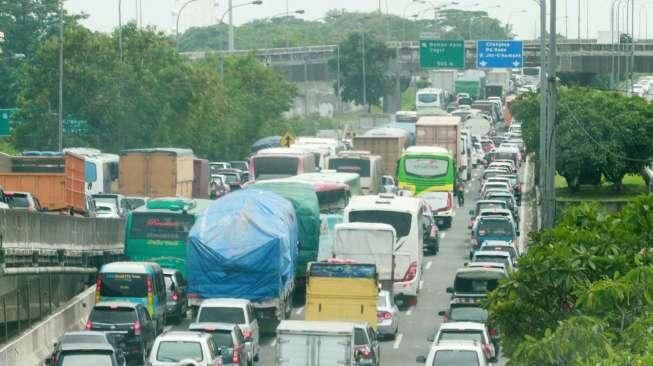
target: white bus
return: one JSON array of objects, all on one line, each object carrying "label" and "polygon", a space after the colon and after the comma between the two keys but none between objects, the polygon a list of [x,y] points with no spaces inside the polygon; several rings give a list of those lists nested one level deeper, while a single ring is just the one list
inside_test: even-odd
[{"label": "white bus", "polygon": [[381,156],[377,155],[373,155],[368,151],[341,151],[337,156],[329,159],[329,169],[339,172],[350,173],[357,173],[360,177],[360,186],[364,194],[375,194],[379,192],[379,188],[381,184],[381,171],[383,164]]},{"label": "white bus", "polygon": [[416,198],[380,194],[382,195],[354,196],[344,210],[344,223],[363,222],[388,224],[395,229],[397,241],[394,250],[395,260],[393,294],[405,297],[411,297],[414,303],[418,292],[422,273],[423,249],[424,212],[426,208],[423,200]]},{"label": "white bus", "polygon": [[418,114],[431,113],[442,113],[446,112],[446,106],[447,102],[446,94],[443,90],[435,88],[426,88],[424,89],[419,89],[416,94],[416,109]]}]

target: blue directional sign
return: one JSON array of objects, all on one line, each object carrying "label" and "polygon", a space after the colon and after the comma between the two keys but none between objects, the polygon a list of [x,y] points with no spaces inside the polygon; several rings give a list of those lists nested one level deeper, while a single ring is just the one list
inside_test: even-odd
[{"label": "blue directional sign", "polygon": [[523,67],[523,41],[517,40],[479,40],[477,43],[476,51],[477,68],[519,68]]}]

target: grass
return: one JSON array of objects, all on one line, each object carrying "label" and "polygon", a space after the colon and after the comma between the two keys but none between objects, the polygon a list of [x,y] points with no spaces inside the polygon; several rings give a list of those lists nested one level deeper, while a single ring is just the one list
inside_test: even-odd
[{"label": "grass", "polygon": [[416,89],[414,86],[410,86],[402,93],[401,98],[401,110],[415,110],[415,103]]},{"label": "grass", "polygon": [[615,191],[614,185],[608,182],[603,179],[600,186],[582,186],[579,191],[573,192],[568,189],[565,179],[561,176],[555,176],[556,196],[561,199],[574,200],[578,199],[585,200],[601,200],[605,201],[614,200],[628,200],[638,195],[647,193],[647,187],[645,182],[641,176],[637,175],[626,175],[622,181],[622,190],[619,192]]}]

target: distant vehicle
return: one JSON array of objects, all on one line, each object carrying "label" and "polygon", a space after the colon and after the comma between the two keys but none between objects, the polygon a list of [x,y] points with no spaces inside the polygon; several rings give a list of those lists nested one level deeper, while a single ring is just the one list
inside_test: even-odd
[{"label": "distant vehicle", "polygon": [[209,186],[210,194],[210,199],[216,199],[221,197],[229,193],[230,193],[230,187],[226,182],[227,178],[223,175],[213,174],[215,175],[211,175],[211,178]]},{"label": "distant vehicle", "polygon": [[63,151],[67,153],[72,153],[84,158],[85,162],[84,172],[85,180],[85,192],[90,195],[101,193],[110,193],[115,189],[112,187],[118,183],[119,173],[119,155],[103,153],[99,150],[86,148],[67,148]]},{"label": "distant vehicle", "polygon": [[346,184],[349,188],[350,195],[359,195],[363,194],[361,186],[361,176],[357,173],[341,172],[334,170],[327,169],[317,173],[307,173],[298,175],[295,179],[310,182],[329,182]]},{"label": "distant vehicle", "polygon": [[[471,169],[472,167],[470,162],[471,152],[468,151],[471,146],[471,141],[467,140],[468,135],[463,129],[463,125],[460,117],[448,115],[450,116],[427,116],[421,117],[416,126],[417,132],[416,142],[418,146],[412,147],[406,150],[407,153],[410,149],[420,151],[426,149],[446,149],[454,160],[455,166],[448,166],[447,169],[453,169],[460,179],[467,180],[471,179]],[[432,175],[427,178],[434,178],[437,176]],[[439,166],[440,170],[445,167]],[[438,176],[442,177],[442,172]]]},{"label": "distant vehicle", "polygon": [[436,255],[439,251],[439,230],[435,220],[434,215],[428,205],[425,205],[424,208],[423,218],[424,228],[424,250],[425,254]]},{"label": "distant vehicle", "polygon": [[191,323],[189,326],[189,331],[198,331],[210,334],[215,347],[222,360],[222,365],[234,365],[238,366],[242,364],[253,366],[254,360],[250,344],[246,339],[238,325],[231,323]]},{"label": "distant vehicle", "polygon": [[513,264],[514,260],[510,253],[505,251],[494,251],[480,249],[474,253],[472,260],[474,262],[499,263],[504,265],[505,269],[509,272],[513,272],[515,268]]},{"label": "distant vehicle", "polygon": [[247,181],[242,177],[242,173],[240,170],[232,168],[226,168],[228,169],[223,169],[213,170],[214,174],[221,175],[226,179],[225,183],[229,186],[231,192],[238,190],[243,188],[243,184]]},{"label": "distant vehicle", "polygon": [[29,192],[24,192],[4,191],[4,197],[8,208],[21,210],[25,210],[33,212],[43,211],[42,210],[39,200]]},{"label": "distant vehicle", "polygon": [[515,245],[513,242],[495,241],[490,240],[484,242],[480,249],[482,251],[504,251],[510,254],[514,264],[517,260],[520,255],[519,249]]},{"label": "distant vehicle", "polygon": [[258,321],[255,314],[254,308],[250,301],[242,299],[221,299],[217,298],[204,300],[200,305],[196,317],[191,325],[197,327],[208,326],[217,323],[237,325],[242,333],[245,342],[251,343],[250,348],[252,359],[258,359],[260,347],[260,330]]},{"label": "distant vehicle", "polygon": [[472,322],[448,322],[441,325],[434,338],[430,339],[433,343],[434,346],[450,342],[463,341],[474,341],[481,344],[485,356],[488,362],[497,362],[497,354],[489,334],[488,330],[484,324]]},{"label": "distant vehicle", "polygon": [[456,161],[454,156],[446,149],[442,147],[432,146],[415,146],[407,149],[401,157],[397,166],[398,184],[398,188],[410,191],[413,195],[418,195],[423,192],[442,191],[446,192],[453,191],[456,177]]},{"label": "distant vehicle", "polygon": [[260,150],[269,148],[280,147],[281,145],[281,136],[276,135],[274,136],[270,136],[262,138],[253,143],[250,149],[252,155],[256,154]]},{"label": "distant vehicle", "polygon": [[[87,364],[83,361],[87,361],[98,365],[125,366],[125,360],[123,351],[117,348],[110,342],[108,334],[104,332],[88,331],[72,331],[64,333],[55,343],[52,355],[44,361],[47,366],[68,365],[74,365]],[[61,357],[69,359],[65,363],[59,364],[58,362]],[[110,363],[105,362],[110,360]]]},{"label": "distant vehicle", "polygon": [[211,175],[216,173],[213,173],[217,170],[224,169],[228,169],[232,168],[231,163],[227,162],[210,162],[209,165],[209,174]]},{"label": "distant vehicle", "polygon": [[150,261],[158,263],[165,268],[177,269],[186,276],[186,241],[190,230],[200,214],[214,202],[210,200],[178,198],[156,198],[148,201],[146,205],[131,212],[127,215],[125,225],[125,254],[131,261]]},{"label": "distant vehicle", "polygon": [[109,203],[104,202],[100,203],[96,202],[96,217],[101,218],[115,218],[117,219],[121,217],[119,213],[119,209],[113,205]]},{"label": "distant vehicle", "polygon": [[481,343],[470,341],[458,341],[456,342],[445,342],[439,345],[432,347],[427,357],[423,356],[417,356],[417,363],[424,363],[430,366],[448,366],[452,365],[479,366],[489,366]]},{"label": "distant vehicle", "polygon": [[455,275],[453,287],[447,287],[447,293],[451,294],[453,299],[460,299],[457,301],[467,301],[472,304],[485,298],[487,294],[497,288],[499,280],[508,276],[505,270],[493,268],[479,268],[465,267],[457,270]]},{"label": "distant vehicle", "polygon": [[199,366],[222,366],[222,358],[211,334],[193,331],[171,331],[157,337],[151,352],[147,361],[147,365],[156,366],[163,366],[178,365],[181,361],[188,360],[192,360]]},{"label": "distant vehicle", "polygon": [[473,228],[471,240],[472,244],[470,251],[470,258],[473,256],[474,252],[478,250],[485,240],[494,240],[511,241],[516,240],[517,236],[515,224],[512,218],[500,216],[488,216],[486,217],[481,217],[477,219]]},{"label": "distant vehicle", "polygon": [[462,301],[458,298],[454,298],[450,303],[449,309],[445,311],[440,311],[438,314],[443,317],[443,324],[450,321],[455,322],[472,322],[486,324],[488,317],[488,311],[481,307],[480,303],[471,303],[466,301]]},{"label": "distant vehicle", "polygon": [[121,202],[122,208],[125,213],[127,213],[145,205],[149,199],[148,197],[128,196],[129,197],[124,197],[122,201]]},{"label": "distant vehicle", "polygon": [[416,93],[416,109],[418,114],[425,113],[435,112],[436,113],[442,113],[446,110],[447,99],[445,91],[441,89],[433,88],[427,88],[423,89],[419,89]]},{"label": "distant vehicle", "polygon": [[376,336],[375,332],[369,324],[363,323],[356,323],[354,331],[354,341],[355,345],[354,352],[354,360],[357,361],[356,365],[380,366],[381,361],[380,346]]},{"label": "distant vehicle", "polygon": [[141,304],[147,309],[148,315],[155,321],[155,334],[162,333],[165,325],[166,315],[166,296],[164,286],[163,272],[158,264],[146,262],[113,262],[102,266],[98,274],[96,284],[96,303],[111,301],[128,301],[135,304]]},{"label": "distant vehicle", "polygon": [[229,163],[231,166],[231,168],[238,169],[244,172],[248,172],[249,168],[249,163],[246,161],[230,161]]},{"label": "distant vehicle", "polygon": [[271,148],[258,151],[250,160],[250,177],[256,181],[289,177],[304,173],[315,172],[317,165],[315,157],[312,153],[298,149],[286,148]]},{"label": "distant vehicle", "polygon": [[389,175],[385,175],[381,177],[381,182],[379,190],[379,193],[382,193],[397,194],[398,189],[396,181],[394,177]]},{"label": "distant vehicle", "polygon": [[166,306],[167,320],[176,320],[179,324],[186,316],[186,312],[188,307],[187,294],[187,282],[182,273],[178,269],[163,268],[164,278],[166,293]]},{"label": "distant vehicle", "polygon": [[373,155],[366,151],[344,151],[329,160],[329,169],[342,173],[357,173],[360,177],[360,185],[363,194],[374,194],[378,193],[383,166],[381,156],[377,155]]},{"label": "distant vehicle", "polygon": [[383,290],[378,292],[377,309],[377,333],[380,338],[387,338],[394,339],[398,331],[398,321],[397,316],[399,313],[398,307],[394,304],[394,299],[390,292],[385,290]]},{"label": "distant vehicle", "polygon": [[419,195],[418,197],[423,199],[430,208],[437,225],[441,228],[450,228],[452,224],[454,208],[453,205],[453,191],[447,191],[445,192],[425,192]]},{"label": "distant vehicle", "polygon": [[112,343],[120,346],[125,354],[126,357],[134,362],[144,363],[147,357],[147,353],[151,348],[158,333],[154,323],[143,305],[124,301],[108,301],[95,304],[90,314],[85,326],[86,330],[98,331],[105,332]]},{"label": "distant vehicle", "polygon": [[314,360],[308,365],[334,365],[353,366],[358,365],[355,359],[356,343],[363,343],[364,337],[359,337],[361,342],[355,342],[355,324],[348,322],[335,322],[288,320],[283,320],[277,328],[276,357],[273,366],[307,366],[306,360]]}]

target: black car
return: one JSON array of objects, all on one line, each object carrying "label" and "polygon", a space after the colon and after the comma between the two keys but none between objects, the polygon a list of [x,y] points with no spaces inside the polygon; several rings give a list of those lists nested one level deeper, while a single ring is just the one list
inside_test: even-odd
[{"label": "black car", "polygon": [[[100,348],[100,350],[106,349],[106,344],[110,344],[115,349],[115,345],[110,343],[107,334],[103,332],[87,331],[75,331],[71,332],[66,332],[55,342],[53,351],[50,357],[45,360],[45,365],[54,366],[58,364],[58,361],[62,356],[64,349],[69,353],[69,363],[74,357],[69,352],[76,349],[88,350],[89,348]],[[124,356],[121,350],[119,350],[114,352],[117,365],[122,365],[125,363]]]},{"label": "black car", "polygon": [[239,326],[231,323],[208,323],[192,323],[189,327],[189,331],[197,331],[211,334],[213,342],[221,357],[224,365],[253,365],[254,359],[252,352],[251,344],[247,342]]},{"label": "black car", "polygon": [[91,330],[105,332],[110,342],[122,350],[127,358],[145,364],[148,353],[153,344],[156,337],[156,327],[147,310],[142,304],[138,304],[126,302],[107,302],[98,302],[93,308],[85,326],[86,330]]},{"label": "black car", "polygon": [[126,366],[126,361],[122,351],[116,349],[108,340],[107,336],[99,332],[70,332],[63,335],[59,342],[55,344],[55,350],[51,358],[46,360],[45,364],[51,366],[105,365],[118,366]]},{"label": "black car", "polygon": [[182,274],[179,270],[164,268],[163,271],[166,290],[166,311],[167,319],[173,319],[178,322],[181,322],[186,316],[188,306],[187,299],[187,283]]}]

